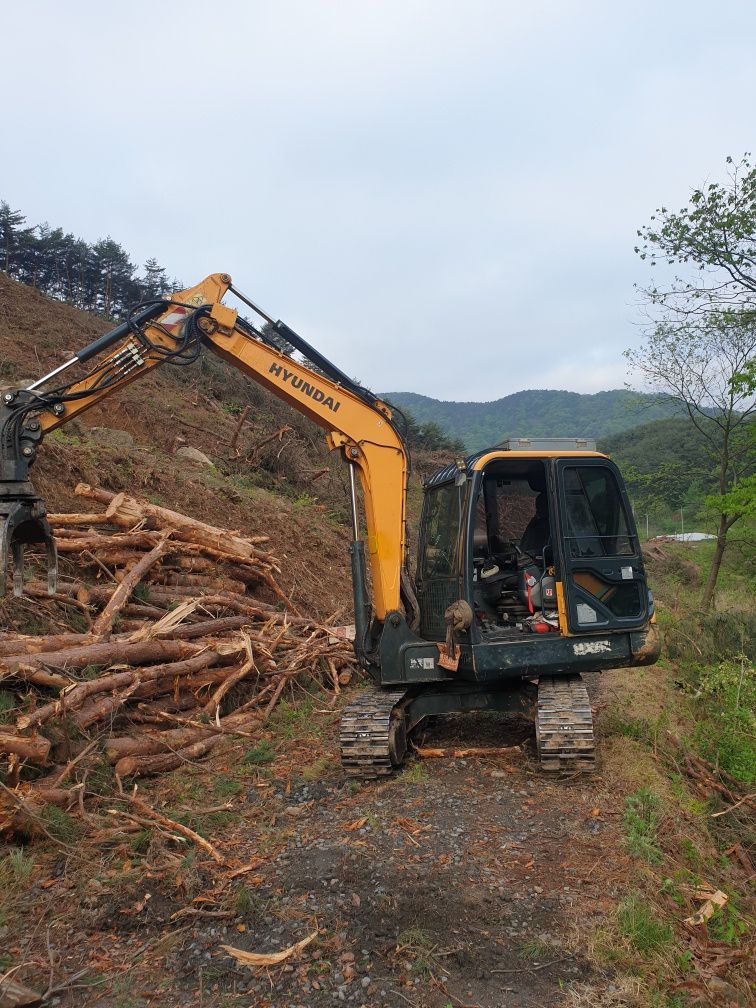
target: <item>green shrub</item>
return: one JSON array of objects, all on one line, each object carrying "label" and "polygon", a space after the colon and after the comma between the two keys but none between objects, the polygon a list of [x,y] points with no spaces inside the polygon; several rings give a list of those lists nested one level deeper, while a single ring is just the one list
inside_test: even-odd
[{"label": "green shrub", "polygon": [[694,736],[695,741],[703,756],[718,765],[726,772],[750,787],[756,780],[756,746],[754,742],[756,731],[756,678],[754,666],[743,654],[736,659],[723,661],[699,672],[696,693],[697,705],[703,716],[699,721]]}]

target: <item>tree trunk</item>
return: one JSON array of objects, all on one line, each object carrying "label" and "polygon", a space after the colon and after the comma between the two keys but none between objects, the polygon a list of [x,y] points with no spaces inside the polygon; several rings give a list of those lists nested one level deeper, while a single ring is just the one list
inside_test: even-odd
[{"label": "tree trunk", "polygon": [[723,557],[726,549],[729,524],[726,515],[722,514],[718,525],[716,545],[711,567],[704,589],[701,600],[701,606],[706,612],[710,609],[713,603],[715,591]]}]

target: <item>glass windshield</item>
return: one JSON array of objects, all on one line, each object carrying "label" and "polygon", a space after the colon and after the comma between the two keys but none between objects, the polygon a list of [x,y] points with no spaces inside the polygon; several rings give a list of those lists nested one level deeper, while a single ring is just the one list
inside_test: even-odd
[{"label": "glass windshield", "polygon": [[457,549],[460,514],[460,489],[453,484],[446,484],[434,490],[428,491],[423,542],[424,546],[421,567],[421,575],[423,579],[447,577],[455,575],[457,570]]},{"label": "glass windshield", "polygon": [[620,494],[612,472],[604,466],[577,466],[564,468],[565,503],[567,516],[567,548],[571,557],[629,556],[636,553],[635,547]]}]

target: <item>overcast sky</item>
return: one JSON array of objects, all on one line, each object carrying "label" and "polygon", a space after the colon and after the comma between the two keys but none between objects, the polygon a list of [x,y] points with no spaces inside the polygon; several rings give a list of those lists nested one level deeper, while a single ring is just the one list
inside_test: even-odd
[{"label": "overcast sky", "polygon": [[111,234],[140,263],[152,255],[190,287],[210,272],[229,271],[240,289],[319,347],[333,361],[376,391],[415,391],[443,399],[489,400],[528,387],[591,392],[624,385],[622,349],[639,342],[641,315],[633,285],[648,280],[650,269],[633,254],[635,233],[659,204],[682,206],[691,188],[723,174],[725,155],[739,156],[754,145],[756,6],[753,0],[594,2],[354,0],[350,2],[103,0],[0,0],[3,93],[0,141],[0,195],[35,224],[46,220],[91,241]]}]

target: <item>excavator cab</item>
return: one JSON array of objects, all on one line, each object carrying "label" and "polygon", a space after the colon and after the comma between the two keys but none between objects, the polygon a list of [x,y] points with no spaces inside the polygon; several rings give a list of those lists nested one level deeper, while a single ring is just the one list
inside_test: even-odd
[{"label": "excavator cab", "polygon": [[[478,454],[456,465],[439,470],[426,484],[416,580],[423,638],[440,641],[446,637],[445,611],[457,598],[467,601],[473,617],[459,646],[475,679],[523,674],[517,663],[501,662],[501,669],[492,669],[491,647],[500,644],[528,644],[534,637],[551,639],[611,634],[607,641],[588,641],[584,648],[571,648],[575,659],[587,655],[614,655],[632,632],[644,630],[653,613],[637,532],[620,473],[610,459],[594,451],[592,444],[576,439],[542,440]],[[567,655],[561,662],[568,667],[572,658]]]}]

